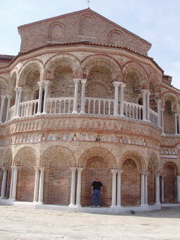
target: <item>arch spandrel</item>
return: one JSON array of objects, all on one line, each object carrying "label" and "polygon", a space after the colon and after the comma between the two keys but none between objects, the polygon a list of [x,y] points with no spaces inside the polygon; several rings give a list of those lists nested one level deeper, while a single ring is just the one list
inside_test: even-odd
[{"label": "arch spandrel", "polygon": [[94,148],[96,147],[89,149],[83,153],[79,160],[78,167],[86,168],[89,164],[92,167],[98,167],[98,165],[95,160],[96,156],[98,159],[98,163],[100,159],[101,160],[103,161],[102,163],[105,167],[106,168],[108,167],[110,169],[117,169],[117,163],[115,158],[112,153],[107,150],[108,149],[100,148]]},{"label": "arch spandrel", "polygon": [[138,153],[134,151],[129,151],[125,153],[122,156],[118,165],[118,168],[122,169],[123,165],[124,162],[129,159],[133,160],[136,164],[138,170],[141,171],[146,171],[146,166],[145,161],[143,157],[143,156]]},{"label": "arch spandrel", "polygon": [[8,151],[7,149],[5,153],[4,153],[2,165],[4,167],[10,167],[12,164],[12,152],[9,148]]},{"label": "arch spandrel", "polygon": [[60,146],[55,146],[51,147],[45,151],[41,159],[41,161],[40,165],[44,167],[54,167],[58,166],[69,167],[75,167],[76,165],[75,159],[73,154],[68,148]]}]

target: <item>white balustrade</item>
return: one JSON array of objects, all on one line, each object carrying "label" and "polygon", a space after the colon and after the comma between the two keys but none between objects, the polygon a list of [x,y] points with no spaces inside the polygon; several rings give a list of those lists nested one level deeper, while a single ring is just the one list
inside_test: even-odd
[{"label": "white balustrade", "polygon": [[137,120],[142,120],[143,118],[143,106],[138,104],[133,103],[124,101],[124,105],[123,107],[124,111],[124,115],[125,117]]},{"label": "white balustrade", "polygon": [[20,112],[19,117],[23,118],[24,117],[29,117],[35,115],[37,113],[38,103],[38,99],[36,100],[28,101],[20,103]]},{"label": "white balustrade", "polygon": [[86,97],[85,100],[85,113],[88,114],[106,115],[113,115],[114,105],[114,99],[108,99],[94,98]]},{"label": "white balustrade", "polygon": [[71,114],[73,110],[73,108],[74,98],[72,97],[62,97],[60,98],[48,98],[47,101],[47,114]]},{"label": "white balustrade", "polygon": [[150,122],[154,124],[156,126],[158,126],[158,113],[151,109],[149,109],[150,111]]}]

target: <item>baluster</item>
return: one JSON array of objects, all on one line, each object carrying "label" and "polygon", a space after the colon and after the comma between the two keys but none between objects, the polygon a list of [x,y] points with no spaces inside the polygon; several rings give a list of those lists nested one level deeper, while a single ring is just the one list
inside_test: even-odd
[{"label": "baluster", "polygon": [[100,109],[101,111],[101,100],[99,100],[98,103],[98,112],[99,116],[101,113]]},{"label": "baluster", "polygon": [[88,115],[90,112],[90,99],[88,99]]}]

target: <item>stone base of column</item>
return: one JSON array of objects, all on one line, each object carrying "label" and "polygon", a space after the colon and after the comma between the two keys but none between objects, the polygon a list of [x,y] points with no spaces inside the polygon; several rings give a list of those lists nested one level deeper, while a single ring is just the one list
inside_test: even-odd
[{"label": "stone base of column", "polygon": [[69,204],[68,207],[71,208],[75,208],[78,207],[74,204]]},{"label": "stone base of column", "polygon": [[76,204],[75,206],[76,208],[80,208],[83,207],[79,204]]},{"label": "stone base of column", "polygon": [[43,205],[43,203],[41,202],[36,202],[38,206],[39,205]]}]

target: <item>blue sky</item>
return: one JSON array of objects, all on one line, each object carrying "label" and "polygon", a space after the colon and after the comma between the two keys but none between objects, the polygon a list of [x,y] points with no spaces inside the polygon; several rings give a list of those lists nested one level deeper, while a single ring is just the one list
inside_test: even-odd
[{"label": "blue sky", "polygon": [[[125,0],[91,0],[90,5],[91,9],[95,11],[148,41],[152,44],[151,50],[149,52],[149,56],[153,58],[164,71],[164,73],[173,77],[172,84],[175,87],[180,89],[180,0]],[[53,0],[49,1],[41,0],[0,0],[0,54],[18,55],[20,47],[20,37],[17,30],[18,26],[40,20],[87,8],[87,4],[86,0]]]}]

